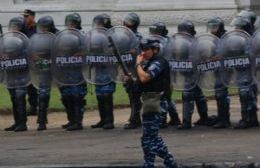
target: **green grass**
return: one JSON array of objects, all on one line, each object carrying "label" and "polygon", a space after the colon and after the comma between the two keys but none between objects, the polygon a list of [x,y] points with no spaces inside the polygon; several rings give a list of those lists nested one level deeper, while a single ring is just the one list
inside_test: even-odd
[{"label": "green grass", "polygon": [[[129,104],[129,102],[127,94],[125,91],[124,87],[120,84],[118,84],[114,96],[114,104],[118,106],[121,105],[123,105],[124,106]],[[0,98],[1,96],[0,103],[0,110],[4,110],[11,109],[11,103],[9,94],[7,89],[2,85],[0,85]],[[52,109],[59,110],[63,110],[63,106],[60,100],[60,94],[57,88],[53,88],[51,92],[51,98],[49,108]],[[95,94],[95,87],[92,85],[88,85],[87,105],[87,108],[91,109],[97,107],[97,102]],[[177,101],[181,100],[181,91],[174,91],[173,94],[172,98]],[[214,92],[204,92],[207,97],[209,97],[214,96]],[[235,94],[237,93],[237,89],[230,89],[230,94]]]}]

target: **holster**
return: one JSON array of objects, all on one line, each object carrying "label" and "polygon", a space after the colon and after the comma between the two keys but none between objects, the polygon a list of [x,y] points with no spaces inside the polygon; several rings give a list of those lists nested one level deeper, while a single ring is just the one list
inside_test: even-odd
[{"label": "holster", "polygon": [[146,92],[142,94],[141,99],[143,104],[143,108],[142,115],[154,114],[155,113],[160,113],[161,109],[160,111],[160,101],[162,94],[161,92]]}]

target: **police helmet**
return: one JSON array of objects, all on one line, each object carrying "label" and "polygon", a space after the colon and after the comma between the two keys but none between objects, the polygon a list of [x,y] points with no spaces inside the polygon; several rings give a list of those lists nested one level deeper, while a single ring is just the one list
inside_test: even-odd
[{"label": "police helmet", "polygon": [[108,14],[104,13],[102,14],[100,14],[94,17],[93,21],[93,25],[96,26],[100,26],[108,29],[112,27],[111,22],[111,18]]},{"label": "police helmet", "polygon": [[238,15],[238,16],[245,17],[249,19],[251,24],[254,25],[257,17],[256,13],[254,11],[247,9],[249,10],[242,10]]},{"label": "police helmet", "polygon": [[131,12],[133,13],[129,13],[124,17],[123,22],[123,24],[128,27],[131,27],[136,29],[140,24],[140,20],[139,16],[135,13]]},{"label": "police helmet", "polygon": [[231,25],[231,26],[235,27],[235,28],[243,30],[249,33],[251,29],[251,24],[249,19],[245,17],[237,16],[232,20]]},{"label": "police helmet", "polygon": [[65,18],[65,25],[67,26],[71,26],[75,28],[80,30],[81,28],[82,30],[81,23],[81,16],[77,13],[70,13],[72,14],[68,14]]},{"label": "police helmet", "polygon": [[156,22],[156,23],[149,27],[149,32],[152,34],[156,34],[160,35],[164,37],[168,34],[168,31],[166,27],[165,23],[161,22]]},{"label": "police helmet", "polygon": [[37,28],[40,30],[47,29],[47,31],[54,33],[55,33],[55,29],[56,30],[53,18],[50,16],[44,16],[40,18],[37,23]]},{"label": "police helmet", "polygon": [[25,21],[23,17],[16,17],[12,18],[9,22],[9,23],[8,27],[9,31],[13,31],[14,30],[19,31],[24,33],[25,31]]},{"label": "police helmet", "polygon": [[178,25],[178,32],[185,32],[193,36],[196,34],[195,28],[193,23],[191,21],[187,20],[182,22]]},{"label": "police helmet", "polygon": [[148,38],[144,39],[142,39],[140,44],[140,48],[143,50],[152,48],[153,49],[155,48],[159,50],[160,48],[160,41],[156,39]]}]

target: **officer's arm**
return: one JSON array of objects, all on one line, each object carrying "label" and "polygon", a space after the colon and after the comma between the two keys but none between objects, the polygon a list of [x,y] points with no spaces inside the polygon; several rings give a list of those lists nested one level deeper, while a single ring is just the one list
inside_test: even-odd
[{"label": "officer's arm", "polygon": [[142,64],[137,64],[137,72],[139,79],[140,82],[142,83],[146,83],[150,81],[151,79],[151,78],[150,74],[144,71],[141,65]]}]

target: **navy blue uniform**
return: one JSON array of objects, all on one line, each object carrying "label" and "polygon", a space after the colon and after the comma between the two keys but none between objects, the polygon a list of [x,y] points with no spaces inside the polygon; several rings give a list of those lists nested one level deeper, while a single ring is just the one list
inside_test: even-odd
[{"label": "navy blue uniform", "polygon": [[[162,116],[160,112],[152,112],[143,114],[143,135],[141,139],[141,142],[144,154],[144,168],[150,168],[154,167],[154,163],[156,155],[164,159],[164,164],[168,167],[175,167],[176,165],[174,158],[169,152],[166,145],[163,141],[159,134],[159,129],[162,122]],[[148,61],[143,67],[144,71],[150,74],[151,80],[145,84],[141,84],[143,92],[162,92],[166,89],[161,86],[166,86],[170,84],[169,65],[167,61],[163,58],[158,56],[155,56]],[[165,100],[162,96],[161,104]]]}]

